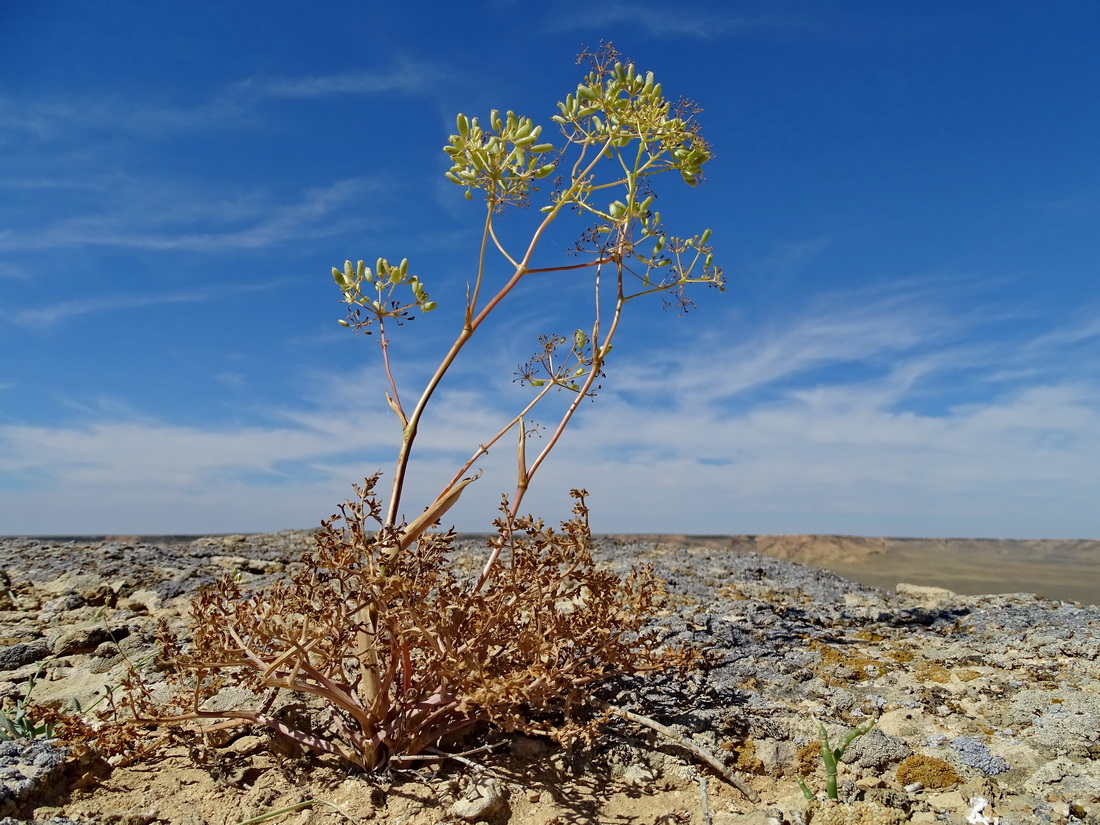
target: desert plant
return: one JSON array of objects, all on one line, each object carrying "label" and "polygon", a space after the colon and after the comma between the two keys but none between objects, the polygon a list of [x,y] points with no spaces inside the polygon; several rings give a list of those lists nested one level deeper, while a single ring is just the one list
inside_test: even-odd
[{"label": "desert plant", "polygon": [[52,738],[56,735],[59,725],[56,713],[35,706],[31,698],[38,676],[42,671],[41,666],[36,673],[28,678],[25,691],[22,697],[13,701],[5,701],[0,711],[0,741],[30,740],[40,738]]},{"label": "desert plant", "polygon": [[[828,798],[832,800],[838,800],[838,765],[848,747],[854,740],[870,731],[876,722],[873,718],[846,732],[839,745],[835,747],[831,745],[828,732],[822,723],[819,727],[819,737],[820,753],[826,776],[826,793]],[[804,796],[809,800],[813,800],[814,796],[801,776],[797,778]]]},{"label": "desert plant", "polygon": [[[485,720],[499,727],[568,740],[591,731],[597,719],[579,714],[588,687],[612,675],[689,663],[697,657],[690,651],[658,650],[656,636],[641,627],[659,602],[663,591],[649,568],[638,569],[624,580],[596,569],[591,555],[583,491],[576,491],[576,514],[558,533],[529,518],[499,519],[495,547],[507,551],[489,586],[475,592],[454,570],[450,551],[455,535],[428,533],[396,557],[386,558],[387,546],[375,537],[383,519],[369,479],[355,503],[345,503],[340,516],[324,524],[308,566],[260,594],[246,594],[228,577],[193,602],[195,636],[188,649],[171,640],[166,647],[173,680],[179,686],[174,709],[133,702],[138,717],[166,722],[210,720],[211,729],[245,723],[262,725],[315,751],[334,753],[367,769],[415,755],[445,737]],[[260,698],[283,690],[320,697],[328,710],[321,720],[279,714],[277,708],[229,709],[215,705],[226,686],[244,687]],[[364,672],[378,680],[365,691]],[[361,667],[364,658],[379,665],[375,671]]]},{"label": "desert plant", "polygon": [[[594,54],[582,53],[592,68],[574,94],[566,95],[553,119],[565,144],[556,150],[530,118],[492,111],[486,124],[458,114],[457,130],[444,149],[453,165],[445,175],[472,199],[474,191],[482,192],[485,213],[476,271],[467,289],[459,333],[411,409],[402,401],[389,352],[388,326],[401,324],[416,309],[428,313],[436,308],[420,278],[409,273],[408,258],[394,264],[379,257],[374,268],[349,262],[331,271],[349,309],[344,325],[377,336],[388,384],[387,400],[403,430],[384,521],[387,528],[398,528],[411,455],[425,410],[458,355],[496,309],[528,278],[592,270],[595,310],[589,328],[542,336],[534,356],[517,372],[520,380],[538,391],[528,404],[481,444],[419,517],[399,531],[395,542],[404,546],[444,515],[471,480],[466,472],[512,429],[518,430],[519,453],[517,485],[510,499],[510,514],[517,515],[529,484],[584,399],[594,395],[627,304],[655,294],[685,309],[690,303],[684,290],[695,283],[724,288],[722,270],[713,264],[709,230],[685,239],[668,234],[656,209],[654,183],[658,175],[674,172],[691,186],[697,185],[711,153],[695,117],[699,108],[689,101],[669,104],[651,72],[643,75],[634,65],[617,62],[618,53],[608,44]],[[494,223],[506,207],[528,204],[539,183],[558,171],[553,190],[524,250],[514,255],[499,239]],[[540,243],[557,220],[571,212],[583,222],[575,251],[584,261],[540,267],[533,262]],[[555,389],[575,394],[538,455],[528,462],[525,452],[528,415]],[[490,251],[503,257],[506,276],[492,283]],[[406,286],[412,294],[403,300],[396,295]]]},{"label": "desert plant", "polygon": [[[447,179],[485,198],[484,224],[476,272],[467,287],[459,333],[413,406],[405,406],[390,353],[390,334],[413,314],[437,308],[407,261],[346,264],[332,271],[349,311],[344,325],[376,336],[388,384],[386,398],[402,429],[390,494],[384,502],[373,492],[380,476],[374,475],[320,530],[316,548],[288,580],[251,593],[229,578],[195,598],[190,646],[165,633],[163,650],[177,691],[169,702],[157,701],[137,681],[123,702],[140,722],[197,723],[202,731],[249,723],[264,726],[315,751],[334,753],[367,769],[415,757],[444,738],[484,721],[503,729],[547,734],[565,742],[591,732],[601,714],[581,712],[593,685],[617,675],[686,664],[698,658],[692,651],[661,649],[644,625],[661,603],[664,587],[648,567],[635,569],[624,580],[597,569],[592,558],[584,490],[574,490],[574,516],[557,532],[518,511],[529,484],[584,399],[594,396],[626,304],[652,294],[685,308],[690,284],[724,285],[708,245],[709,231],[684,239],[667,234],[654,205],[656,176],[670,171],[695,186],[711,153],[701,136],[693,103],[669,104],[651,73],[640,73],[607,45],[586,57],[592,69],[553,117],[564,145],[556,150],[531,119],[492,111],[485,125],[461,115],[445,149],[452,162]],[[408,523],[402,517],[402,498],[421,419],[437,388],[467,343],[524,278],[592,271],[595,311],[588,329],[542,336],[535,356],[519,370],[519,380],[536,391],[522,410],[484,440],[421,514]],[[479,459],[512,430],[518,441],[517,486],[504,500],[479,574],[466,580],[456,572],[453,534],[432,529],[478,476],[470,473]],[[527,204],[539,183],[563,168],[522,253],[512,254],[498,237],[494,222],[505,207]],[[584,221],[575,263],[539,267],[533,257],[552,223],[571,212]],[[529,461],[526,449],[531,411],[557,389],[573,394],[538,455]],[[319,698],[322,716],[290,713],[277,700],[284,693]],[[224,687],[246,688],[256,699],[250,707],[224,705]],[[498,282],[490,276],[492,249],[502,257],[507,274]]]}]

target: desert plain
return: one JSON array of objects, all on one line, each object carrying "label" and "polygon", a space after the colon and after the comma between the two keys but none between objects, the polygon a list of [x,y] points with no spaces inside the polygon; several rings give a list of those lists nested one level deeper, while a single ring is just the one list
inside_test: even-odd
[{"label": "desert plain", "polygon": [[1073,539],[899,538],[829,535],[730,535],[724,536],[634,535],[617,538],[759,553],[766,556],[821,567],[868,586],[891,590],[899,583],[939,587],[964,595],[1008,593],[1031,593],[1048,598],[1100,605],[1100,540]]}]

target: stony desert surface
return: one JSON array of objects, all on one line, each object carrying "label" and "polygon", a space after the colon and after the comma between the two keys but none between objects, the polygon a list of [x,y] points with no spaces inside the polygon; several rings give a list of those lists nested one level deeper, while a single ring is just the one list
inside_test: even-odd
[{"label": "stony desert surface", "polygon": [[[1071,580],[1042,572],[1073,549],[1040,542],[1027,549],[1037,561],[1028,572],[1024,547],[978,546],[1005,563],[968,568],[964,554],[952,562],[967,573],[954,588],[931,585],[943,571],[908,542],[804,537],[618,537],[597,540],[599,563],[622,574],[637,562],[651,563],[668,583],[670,602],[654,620],[665,641],[711,650],[714,667],[690,674],[623,679],[601,688],[600,699],[656,722],[665,732],[619,719],[588,745],[565,749],[546,741],[483,730],[463,747],[494,746],[469,758],[365,775],[333,759],[300,752],[260,731],[243,731],[198,752],[174,746],[131,765],[73,758],[46,740],[0,743],[0,813],[2,825],[18,822],[154,823],[359,822],[422,825],[449,823],[791,825],[854,823],[997,825],[1100,823],[1100,608],[1051,590],[1064,584],[1089,588],[1096,565],[1083,544]],[[0,539],[0,568],[6,577],[6,599],[0,607],[0,693],[10,714],[35,676],[34,701],[68,709],[90,707],[120,680],[128,662],[145,660],[154,650],[152,631],[158,619],[186,629],[190,598],[197,588],[226,573],[255,588],[280,579],[310,544],[309,532],[177,539],[173,538]],[[839,802],[827,801],[818,733],[823,725],[835,746],[854,727],[871,724],[870,732],[851,742],[838,769]],[[843,565],[888,583],[888,590],[828,570]],[[474,570],[483,550],[473,538],[459,547]],[[715,757],[732,782],[704,762],[701,751]],[[988,592],[969,593],[971,581]]]},{"label": "stony desert surface", "polygon": [[962,594],[981,594],[1027,592],[1053,598],[1100,604],[1100,540],[1024,540],[953,538],[886,538],[822,535],[700,536],[640,535],[619,538],[687,546],[700,546],[742,552],[753,552],[779,559],[818,566],[870,586],[890,589],[900,582],[940,587]]}]

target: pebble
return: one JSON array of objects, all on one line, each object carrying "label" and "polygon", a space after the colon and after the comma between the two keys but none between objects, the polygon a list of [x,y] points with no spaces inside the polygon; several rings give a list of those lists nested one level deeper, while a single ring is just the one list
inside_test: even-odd
[{"label": "pebble", "polygon": [[450,808],[451,815],[467,822],[480,822],[489,820],[502,812],[507,805],[506,790],[503,782],[495,777],[477,775],[471,779],[461,798],[455,801]]}]

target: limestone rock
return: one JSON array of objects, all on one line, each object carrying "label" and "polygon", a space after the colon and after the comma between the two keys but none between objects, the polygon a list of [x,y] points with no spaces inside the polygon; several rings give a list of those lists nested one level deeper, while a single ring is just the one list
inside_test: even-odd
[{"label": "limestone rock", "polygon": [[494,777],[479,775],[471,779],[462,796],[450,807],[450,814],[466,822],[483,822],[491,819],[504,811],[507,806],[506,790],[502,781]]}]

